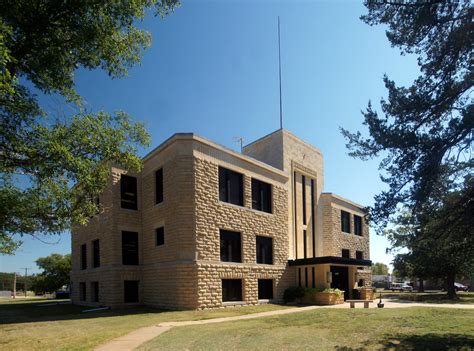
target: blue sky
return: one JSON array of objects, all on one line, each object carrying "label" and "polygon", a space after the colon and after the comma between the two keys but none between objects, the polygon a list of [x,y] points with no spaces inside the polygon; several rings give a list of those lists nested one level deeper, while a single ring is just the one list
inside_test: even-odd
[{"label": "blue sky", "polygon": [[[369,27],[358,18],[367,11],[360,2],[350,1],[182,1],[181,7],[165,19],[149,16],[139,26],[153,33],[152,47],[144,52],[142,63],[130,70],[128,77],[112,80],[104,72],[79,70],[76,76],[77,89],[87,102],[87,108],[92,111],[126,111],[139,121],[144,122],[152,138],[150,148],[139,151],[143,155],[175,132],[194,132],[233,149],[240,149],[234,137],[243,137],[246,144],[279,128],[277,16],[281,18],[282,83],[284,128],[319,148],[323,152],[325,163],[325,191],[333,192],[364,205],[373,205],[373,197],[385,187],[379,178],[378,160],[364,161],[349,158],[345,145],[345,141],[339,131],[340,126],[352,130],[363,129],[361,110],[365,109],[370,98],[377,108],[380,98],[387,95],[381,78],[386,74],[400,85],[409,85],[419,72],[415,56],[400,56],[398,49],[391,48],[385,36],[385,27]],[[70,252],[70,233],[65,233],[59,237],[43,237],[48,244],[28,238],[15,256],[0,256],[0,271],[14,272],[26,266],[38,272],[34,260],[54,252],[65,253]],[[392,258],[384,252],[388,244],[385,239],[371,233],[371,260],[389,264]],[[43,101],[48,108],[55,109],[58,99],[46,97]]]}]

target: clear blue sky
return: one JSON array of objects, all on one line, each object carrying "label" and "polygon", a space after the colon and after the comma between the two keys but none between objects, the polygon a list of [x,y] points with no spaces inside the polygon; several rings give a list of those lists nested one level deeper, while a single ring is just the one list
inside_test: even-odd
[{"label": "clear blue sky", "polygon": [[[233,138],[241,135],[248,143],[279,128],[277,16],[281,17],[282,71],[284,128],[321,149],[325,160],[325,191],[333,192],[362,204],[373,205],[373,196],[385,187],[379,179],[378,161],[363,162],[349,157],[345,148],[345,141],[337,128],[341,126],[353,130],[362,129],[362,111],[370,98],[378,106],[379,99],[387,94],[382,81],[384,72],[399,84],[409,84],[418,73],[415,57],[400,56],[397,49],[391,48],[385,36],[385,27],[369,27],[358,18],[367,11],[361,3],[353,1],[218,1],[208,2],[183,0],[181,7],[165,19],[148,16],[141,26],[152,33],[153,45],[144,53],[142,64],[130,70],[128,77],[113,81],[102,71],[79,71],[76,77],[78,91],[86,99],[89,110],[126,111],[137,120],[143,121],[152,137],[152,145],[142,155],[176,132],[195,132],[219,143],[237,150],[239,146]],[[14,272],[26,266],[38,272],[34,260],[54,252],[70,253],[70,233],[65,233],[59,237],[44,238],[50,245],[29,238],[15,256],[0,256],[0,271]],[[391,256],[384,254],[388,244],[386,240],[371,233],[371,259],[375,262],[391,263]],[[46,99],[47,106],[53,108],[58,99]]]}]

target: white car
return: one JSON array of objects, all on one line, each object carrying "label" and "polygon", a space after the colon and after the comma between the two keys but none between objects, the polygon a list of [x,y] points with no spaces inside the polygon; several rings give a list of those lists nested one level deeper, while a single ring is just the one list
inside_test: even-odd
[{"label": "white car", "polygon": [[392,283],[390,289],[392,291],[406,291],[411,292],[413,291],[413,287],[405,283]]}]

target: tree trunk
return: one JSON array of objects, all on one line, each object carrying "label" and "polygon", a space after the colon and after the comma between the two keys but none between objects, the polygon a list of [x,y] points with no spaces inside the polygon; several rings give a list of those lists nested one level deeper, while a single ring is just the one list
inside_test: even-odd
[{"label": "tree trunk", "polygon": [[455,279],[455,275],[453,274],[448,274],[446,281],[447,285],[447,290],[448,298],[451,299],[455,299],[457,298],[456,291],[454,285]]},{"label": "tree trunk", "polygon": [[423,278],[420,278],[419,281],[418,292],[424,292],[424,283]]}]

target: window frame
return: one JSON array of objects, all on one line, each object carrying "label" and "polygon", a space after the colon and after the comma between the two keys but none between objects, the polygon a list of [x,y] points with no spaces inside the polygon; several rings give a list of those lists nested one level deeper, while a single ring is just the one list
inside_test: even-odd
[{"label": "window frame", "polygon": [[[234,279],[230,278],[228,279],[221,279],[221,290],[222,302],[225,303],[229,303],[242,302],[244,301],[244,297],[243,286],[244,286],[242,278]],[[234,298],[226,299],[227,298],[231,295],[228,290],[229,288],[231,289],[235,289],[236,291],[240,290],[240,294],[237,294],[235,300]],[[225,287],[225,281],[226,283],[235,282],[240,282],[240,289],[236,287],[228,287],[230,286]]]},{"label": "window frame", "polygon": [[[351,234],[351,225],[350,220],[351,216],[350,212],[343,210],[341,210],[341,232],[349,234]],[[347,224],[348,228],[347,232],[346,230],[344,218],[348,219],[347,220]]]},{"label": "window frame", "polygon": [[87,301],[87,291],[86,282],[79,282],[79,300],[85,302],[83,301]]},{"label": "window frame", "polygon": [[[136,266],[139,265],[140,254],[139,251],[139,232],[125,231],[120,232],[122,233],[122,265],[132,266]],[[126,256],[125,253],[124,248],[126,248],[126,245],[130,245],[130,243],[124,242],[125,237],[127,234],[130,238],[131,237],[133,236],[129,234],[134,234],[135,237],[136,235],[136,253],[132,256]]]},{"label": "window frame", "polygon": [[360,216],[355,214],[353,215],[354,227],[354,234],[359,236],[363,236],[363,225],[362,220],[363,220],[362,216]]},{"label": "window frame", "polygon": [[[270,300],[274,299],[274,279],[258,279],[257,283],[258,287],[258,296],[257,294],[258,300]],[[263,284],[264,282],[268,284],[271,284],[271,296],[267,297],[263,296],[261,298],[261,292],[264,293],[262,290],[269,287],[264,287]],[[262,287],[261,285],[262,282]]]},{"label": "window frame", "polygon": [[80,264],[81,270],[86,270],[87,268],[87,244],[85,243],[81,245],[80,258]]},{"label": "window frame", "polygon": [[[227,262],[242,263],[242,233],[240,232],[223,229],[220,229],[219,232],[220,254],[220,262]],[[230,241],[231,246],[229,252],[228,245]],[[224,247],[223,242],[228,242]],[[238,234],[238,241],[236,238]],[[234,242],[234,245],[231,244]],[[231,237],[234,236],[234,238]]]},{"label": "window frame", "polygon": [[263,212],[268,213],[273,213],[273,185],[255,178],[251,178],[252,203],[252,209]]},{"label": "window frame", "polygon": [[[121,209],[131,210],[138,211],[138,181],[137,177],[132,176],[124,174],[121,174],[120,183],[120,193]],[[131,181],[135,191],[130,193],[126,187],[130,185],[129,181]]]},{"label": "window frame", "polygon": [[[124,280],[123,283],[123,298],[124,303],[139,303],[140,301],[140,281],[138,280]],[[130,295],[135,295],[135,294],[127,294],[128,291],[126,285],[128,284],[132,284],[131,283],[136,284],[136,299],[128,300],[127,302],[127,296],[130,297]]]},{"label": "window frame", "polygon": [[[238,206],[244,206],[244,178],[243,174],[229,169],[221,166],[218,167],[219,195],[219,201],[232,204]],[[237,191],[238,193],[238,197],[237,202],[233,197],[235,191],[234,189],[235,185],[231,186],[234,179],[230,177],[233,176],[237,178],[239,186]]]},{"label": "window frame", "polygon": [[356,250],[356,259],[360,260],[364,260],[364,252],[362,251]]},{"label": "window frame", "polygon": [[93,268],[97,268],[100,267],[101,262],[100,261],[100,240],[98,239],[96,239],[92,241],[92,266]]},{"label": "window frame", "polygon": [[[274,264],[273,259],[273,238],[274,237],[257,235],[256,238],[256,263],[259,264],[267,264],[272,265]],[[265,260],[262,256],[263,251],[262,245],[270,248],[270,252],[269,255],[270,259]],[[262,242],[266,242],[267,243],[262,243]]]},{"label": "window frame", "polygon": [[[350,258],[350,250],[348,249],[341,249],[341,257],[344,258]],[[344,254],[347,253],[347,255]]]},{"label": "window frame", "polygon": [[[162,226],[155,229],[155,246],[163,246],[165,243],[165,231],[164,226]],[[162,238],[159,240],[160,236]]]}]

